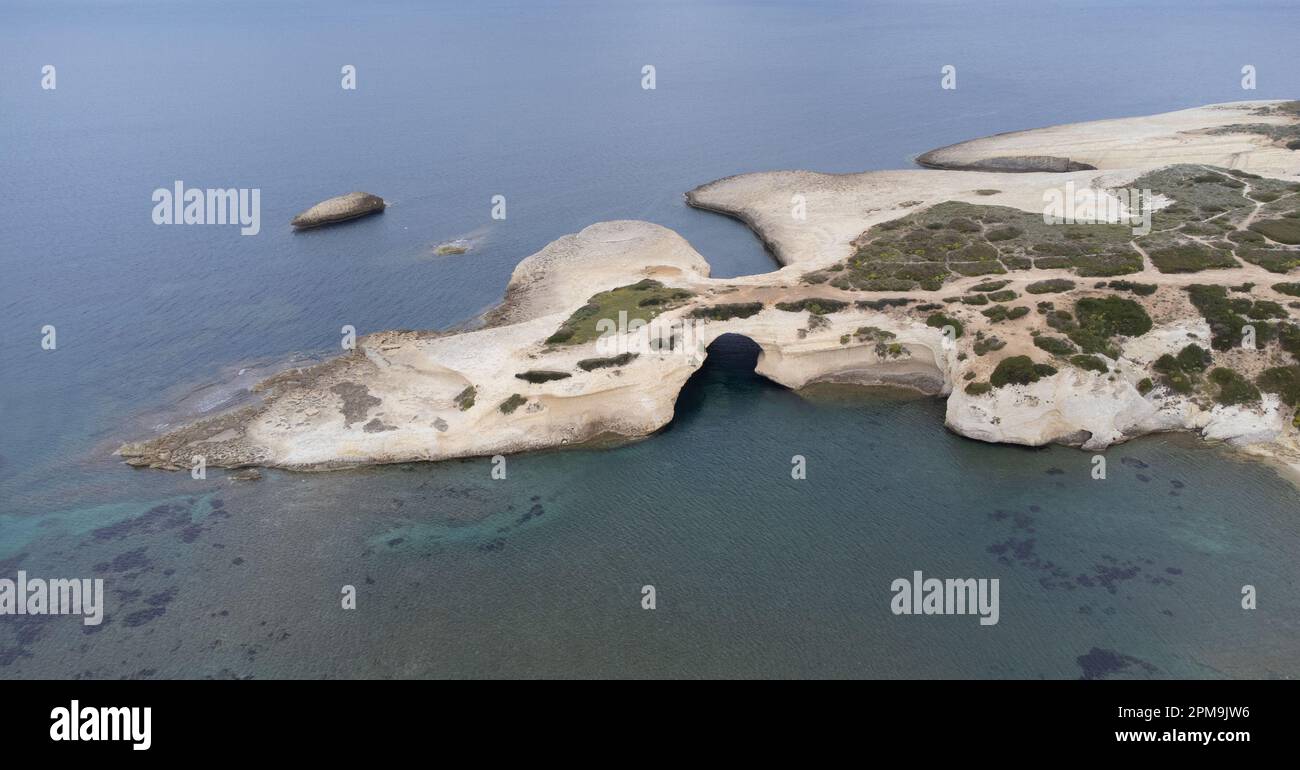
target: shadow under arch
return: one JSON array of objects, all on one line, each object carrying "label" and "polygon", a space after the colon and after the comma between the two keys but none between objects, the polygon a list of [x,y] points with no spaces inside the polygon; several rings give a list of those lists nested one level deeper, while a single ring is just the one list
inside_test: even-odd
[{"label": "shadow under arch", "polygon": [[673,419],[663,429],[669,431],[683,421],[687,421],[702,408],[710,391],[722,391],[748,397],[763,391],[789,391],[785,387],[757,373],[756,366],[763,349],[748,336],[730,332],[719,335],[706,347],[706,356],[700,367],[690,377],[680,391],[675,406]]}]

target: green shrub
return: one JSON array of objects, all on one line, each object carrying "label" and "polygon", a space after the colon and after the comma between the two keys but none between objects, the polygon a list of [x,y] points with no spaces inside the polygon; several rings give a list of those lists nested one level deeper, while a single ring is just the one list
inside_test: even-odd
[{"label": "green shrub", "polygon": [[1051,310],[1045,314],[1045,321],[1049,327],[1067,334],[1077,329],[1077,325],[1073,319],[1073,315],[1066,311],[1060,310]]},{"label": "green shrub", "polygon": [[991,301],[1000,303],[1015,300],[1019,295],[1015,292],[1011,290],[1002,290],[992,292],[986,295]]},{"label": "green shrub", "polygon": [[1049,365],[1035,363],[1026,355],[1005,358],[998,363],[990,377],[990,381],[993,387],[1003,387],[1007,385],[1027,385],[1037,381],[1043,377],[1055,374],[1057,370]]},{"label": "green shrub", "polygon": [[970,383],[965,386],[965,392],[970,395],[977,396],[989,393],[992,389],[992,385],[987,382],[979,381]]},{"label": "green shrub", "polygon": [[1161,375],[1161,383],[1173,391],[1182,395],[1187,395],[1193,392],[1194,386],[1193,380],[1188,374],[1177,369],[1173,369]]},{"label": "green shrub", "polygon": [[1300,283],[1294,282],[1275,283],[1272,287],[1276,291],[1283,294],[1300,297]]},{"label": "green shrub", "polygon": [[926,322],[928,326],[941,329],[948,326],[953,326],[956,338],[962,337],[964,332],[964,328],[960,321],[942,313],[933,313],[928,317]]},{"label": "green shrub", "polygon": [[1140,296],[1149,296],[1155,293],[1158,287],[1154,284],[1148,284],[1135,282],[1124,280],[1113,280],[1109,282],[1108,286],[1113,289],[1131,292]]},{"label": "green shrub", "polygon": [[1152,365],[1152,370],[1159,374],[1161,383],[1176,393],[1187,395],[1193,391],[1196,379],[1195,373],[1201,371],[1208,363],[1208,354],[1193,344],[1187,346],[1176,356],[1169,354],[1162,354]]},{"label": "green shrub", "polygon": [[1300,366],[1296,365],[1270,368],[1261,373],[1256,382],[1261,391],[1278,394],[1283,402],[1293,407],[1300,404]]},{"label": "green shrub", "polygon": [[500,404],[498,408],[503,414],[512,414],[517,408],[525,403],[527,399],[518,393],[512,395]]},{"label": "green shrub", "polygon": [[1137,385],[1136,387],[1139,393],[1144,396],[1148,394],[1154,387],[1154,384],[1151,378],[1143,378]]},{"label": "green shrub", "polygon": [[994,336],[978,339],[973,343],[973,350],[976,355],[982,356],[988,353],[1002,349],[1006,346],[1006,342]]},{"label": "green shrub", "polygon": [[858,308],[875,310],[879,311],[889,307],[903,307],[915,301],[909,298],[883,298],[876,300],[859,300],[854,303]]},{"label": "green shrub", "polygon": [[1241,314],[1252,311],[1254,304],[1249,298],[1229,298],[1225,286],[1192,284],[1186,287],[1192,304],[1199,310],[1211,329],[1211,347],[1217,350],[1227,350],[1239,344],[1242,338],[1242,327],[1249,324],[1255,327],[1257,344],[1262,345],[1272,339],[1272,328],[1266,324],[1252,324]]},{"label": "green shrub", "polygon": [[1108,296],[1100,298],[1084,298],[1075,303],[1075,315],[1081,328],[1089,329],[1108,336],[1120,335],[1134,337],[1147,333],[1152,327],[1151,319],[1143,307],[1135,301],[1115,296]]},{"label": "green shrub", "polygon": [[980,312],[994,323],[1009,320],[1014,320],[1022,317],[1030,313],[1029,308],[1021,306],[1009,308],[1003,305],[996,305]]},{"label": "green shrub", "polygon": [[988,305],[990,297],[984,294],[974,294],[961,297],[961,303],[969,305]]},{"label": "green shrub", "polygon": [[1168,354],[1163,354],[1153,362],[1152,369],[1158,373],[1165,374],[1184,371],[1175,356]]},{"label": "green shrub", "polygon": [[970,288],[972,292],[994,292],[1001,289],[1011,282],[1008,280],[993,280],[982,282]]},{"label": "green shrub", "polygon": [[1093,355],[1080,354],[1072,356],[1069,360],[1071,364],[1081,369],[1103,373],[1110,371],[1104,361]]},{"label": "green shrub", "polygon": [[585,371],[591,371],[602,368],[623,366],[630,362],[638,356],[638,354],[627,352],[616,356],[601,358],[591,358],[579,360],[577,364],[579,368]]},{"label": "green shrub", "polygon": [[1109,296],[1101,298],[1082,298],[1075,304],[1075,316],[1077,323],[1068,332],[1068,337],[1086,353],[1099,353],[1111,358],[1118,357],[1118,350],[1110,343],[1114,335],[1139,336],[1150,330],[1152,322],[1142,306],[1134,301],[1116,296]]},{"label": "green shrub", "polygon": [[1076,352],[1075,346],[1064,338],[1041,335],[1034,339],[1035,346],[1057,356],[1064,356]]},{"label": "green shrub", "polygon": [[1193,343],[1186,346],[1178,353],[1176,360],[1178,368],[1187,373],[1204,371],[1213,360],[1210,352]]},{"label": "green shrub", "polygon": [[474,385],[469,385],[454,398],[454,402],[460,411],[466,411],[474,406],[476,395],[476,389]]},{"label": "green shrub", "polygon": [[718,321],[728,320],[734,318],[747,318],[756,314],[763,309],[763,304],[759,301],[749,303],[725,303],[712,306],[694,308],[689,315],[694,318],[705,318]]},{"label": "green shrub", "polygon": [[848,307],[849,302],[825,298],[807,298],[794,301],[776,303],[775,307],[780,310],[788,312],[799,312],[806,311],[819,315],[838,312]]},{"label": "green shrub", "polygon": [[1226,405],[1242,404],[1254,402],[1260,400],[1260,390],[1253,384],[1235,371],[1224,367],[1217,367],[1210,371],[1209,379],[1220,387],[1215,397],[1218,403]]},{"label": "green shrub", "polygon": [[538,384],[568,378],[572,375],[566,372],[546,370],[529,370],[524,372],[515,374],[515,377],[533,384]]},{"label": "green shrub", "polygon": [[1287,311],[1278,303],[1267,300],[1255,300],[1250,309],[1245,312],[1249,318],[1258,320],[1275,319],[1284,319],[1289,317]]},{"label": "green shrub", "polygon": [[1060,278],[1055,278],[1034,282],[1029,284],[1025,287],[1025,291],[1031,294],[1059,293],[1074,289],[1076,285],[1072,280]]},{"label": "green shrub", "polygon": [[858,328],[854,333],[855,337],[864,342],[868,341],[881,342],[891,340],[896,337],[895,333],[872,326],[864,326]]}]

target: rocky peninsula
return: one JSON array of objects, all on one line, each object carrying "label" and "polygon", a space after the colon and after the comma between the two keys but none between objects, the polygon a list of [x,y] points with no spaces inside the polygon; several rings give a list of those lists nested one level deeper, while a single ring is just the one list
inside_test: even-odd
[{"label": "rocky peninsula", "polygon": [[[502,303],[487,314],[482,328],[453,332],[383,332],[359,338],[354,351],[314,367],[285,371],[260,384],[261,402],[119,448],[129,464],[179,470],[199,455],[212,467],[262,466],[306,470],[510,453],[606,439],[628,440],[650,435],[672,420],[677,394],[720,334],[742,334],[761,346],[757,372],[792,389],[819,382],[901,385],[947,398],[947,427],[976,440],[1034,445],[1061,443],[1094,451],[1147,433],[1188,430],[1300,468],[1300,433],[1293,422],[1300,391],[1300,284],[1287,276],[1300,266],[1300,153],[1288,147],[1300,133],[1298,102],[1240,102],[1156,115],[1003,134],[947,147],[921,155],[927,169],[838,175],[793,171],[746,174],[711,182],[686,193],[689,204],[735,217],[750,225],[783,267],[767,274],[711,279],[707,260],[673,231],[644,221],[602,222],[554,241],[516,266]],[[1146,232],[1129,223],[1045,222],[1044,206],[1056,191],[1070,190],[1073,200],[1109,201],[1128,189],[1149,191]]]}]

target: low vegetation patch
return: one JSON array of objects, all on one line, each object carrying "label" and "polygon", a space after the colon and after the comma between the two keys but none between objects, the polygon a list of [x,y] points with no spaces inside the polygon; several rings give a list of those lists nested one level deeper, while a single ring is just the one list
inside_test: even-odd
[{"label": "low vegetation patch", "polygon": [[547,370],[529,370],[524,372],[515,374],[515,377],[533,384],[537,384],[569,378],[571,375],[566,372]]},{"label": "low vegetation patch", "polygon": [[520,406],[526,403],[527,399],[520,394],[515,393],[501,403],[498,407],[501,412],[505,414],[511,414]]},{"label": "low vegetation patch", "polygon": [[1210,371],[1209,378],[1219,387],[1214,399],[1219,403],[1226,405],[1234,405],[1250,403],[1258,401],[1261,397],[1259,389],[1236,371],[1223,367],[1217,367]]},{"label": "low vegetation patch", "polygon": [[877,342],[895,339],[896,335],[892,332],[872,326],[864,326],[858,328],[853,335],[860,341],[868,341]]},{"label": "low vegetation patch", "polygon": [[959,338],[963,336],[964,328],[960,321],[945,314],[941,313],[933,313],[927,318],[926,323],[928,326],[942,329],[949,326],[953,327],[954,331],[954,337]]},{"label": "low vegetation patch", "polygon": [[601,334],[596,325],[602,319],[618,319],[620,311],[626,312],[628,323],[637,320],[648,322],[663,312],[680,306],[695,295],[689,291],[667,287],[655,280],[646,279],[637,283],[599,293],[591,297],[585,305],[574,312],[545,343],[552,345],[572,345],[581,344],[597,338]]},{"label": "low vegetation patch", "polygon": [[879,311],[891,307],[902,307],[914,302],[909,298],[883,298],[874,300],[859,300],[854,303],[858,308],[875,310]]},{"label": "low vegetation patch", "polygon": [[1006,347],[1006,342],[995,336],[981,338],[976,340],[973,345],[973,350],[979,357]]},{"label": "low vegetation patch", "polygon": [[1013,307],[1009,308],[1003,305],[996,305],[980,312],[994,323],[1010,320],[1014,320],[1023,317],[1029,313],[1029,308],[1021,306]]},{"label": "low vegetation patch", "polygon": [[1251,325],[1255,330],[1256,343],[1261,346],[1273,337],[1272,327],[1265,323],[1252,323],[1247,316],[1257,316],[1273,314],[1275,308],[1285,315],[1285,311],[1274,303],[1269,303],[1261,308],[1256,308],[1257,302],[1247,297],[1229,297],[1226,287],[1221,286],[1193,284],[1186,287],[1190,300],[1206,320],[1211,330],[1211,346],[1217,350],[1227,350],[1241,343],[1243,326]]},{"label": "low vegetation patch", "polygon": [[1212,362],[1212,354],[1208,351],[1193,342],[1184,347],[1175,358],[1178,366],[1183,372],[1196,373],[1203,372]]},{"label": "low vegetation patch", "polygon": [[610,357],[581,359],[577,362],[577,366],[584,371],[592,371],[597,369],[624,366],[636,358],[638,354],[629,352]]},{"label": "low vegetation patch", "polygon": [[1057,293],[1069,291],[1075,288],[1076,283],[1068,279],[1056,278],[1029,283],[1025,288],[1025,291],[1031,294],[1036,294]]},{"label": "low vegetation patch", "polygon": [[474,385],[469,385],[454,398],[454,402],[460,411],[466,411],[474,406],[476,395],[476,389]]},{"label": "low vegetation patch", "polygon": [[1279,243],[1290,245],[1300,244],[1300,220],[1283,218],[1281,219],[1270,219],[1257,221],[1250,225],[1249,229]]},{"label": "low vegetation patch", "polygon": [[1255,382],[1261,391],[1278,394],[1283,402],[1293,407],[1300,404],[1300,364],[1290,366],[1269,368],[1262,372]]},{"label": "low vegetation patch", "polygon": [[694,308],[689,315],[694,318],[706,318],[712,320],[721,321],[736,318],[748,318],[763,310],[763,305],[760,301],[750,303],[726,303],[710,306]]},{"label": "low vegetation patch", "polygon": [[1027,385],[1057,373],[1056,369],[1050,365],[1036,363],[1026,355],[1005,358],[998,363],[990,377],[991,386],[1000,388],[1009,385]]},{"label": "low vegetation patch", "polygon": [[1164,354],[1153,363],[1152,368],[1160,377],[1161,384],[1176,393],[1187,395],[1193,392],[1200,373],[1210,365],[1212,358],[1210,352],[1193,343],[1186,346],[1176,355]]},{"label": "low vegetation patch", "polygon": [[1103,373],[1110,371],[1105,362],[1096,356],[1084,354],[1073,355],[1069,360],[1071,364],[1081,369]]},{"label": "low vegetation patch", "polygon": [[790,312],[801,312],[806,311],[819,315],[838,312],[848,307],[849,303],[844,301],[825,298],[806,298],[788,302],[779,302],[774,306],[779,310]]},{"label": "low vegetation patch", "polygon": [[1231,268],[1239,266],[1231,252],[1223,249],[1217,249],[1197,241],[1187,241],[1177,244],[1149,250],[1148,255],[1155,266],[1161,273],[1179,273],[1196,272],[1207,269],[1218,268]]},{"label": "low vegetation patch", "polygon": [[1064,356],[1072,354],[1076,352],[1075,346],[1069,341],[1063,338],[1043,335],[1034,338],[1034,345],[1037,347],[1057,356]]},{"label": "low vegetation patch", "polygon": [[1152,327],[1152,321],[1142,306],[1135,301],[1117,296],[1108,296],[1099,298],[1082,298],[1076,302],[1074,315],[1076,327],[1067,334],[1085,353],[1100,353],[1112,358],[1118,357],[1118,352],[1111,343],[1111,338],[1117,335],[1135,337],[1147,333]]},{"label": "low vegetation patch", "polygon": [[1125,280],[1113,280],[1103,285],[1115,290],[1131,292],[1140,296],[1149,296],[1155,293],[1158,287],[1154,284],[1149,284],[1136,282]]}]

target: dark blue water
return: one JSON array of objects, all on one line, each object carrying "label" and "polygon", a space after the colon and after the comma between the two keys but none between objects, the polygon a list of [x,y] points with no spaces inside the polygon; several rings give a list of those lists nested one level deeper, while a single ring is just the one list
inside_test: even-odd
[{"label": "dark blue water", "polygon": [[[331,352],[340,329],[443,328],[470,320],[497,300],[515,263],[555,238],[606,218],[644,218],[679,230],[723,276],[768,271],[773,262],[741,224],[684,207],[682,192],[721,175],[785,167],[837,171],[905,167],[919,151],[998,131],[1250,98],[1295,98],[1300,78],[1288,59],[1300,13],[1292,4],[782,3],[17,3],[0,7],[0,261],[0,420],[0,570],[109,579],[109,622],[92,635],[70,620],[0,620],[0,676],[918,675],[957,676],[1295,675],[1297,514],[1294,490],[1268,469],[1183,439],[1151,439],[1111,451],[1112,478],[1093,483],[1084,453],[980,446],[944,432],[941,402],[834,392],[802,398],[753,377],[743,345],[715,358],[683,394],[677,421],[658,437],[621,449],[512,457],[507,481],[491,481],[485,460],[318,475],[272,474],[251,485],[123,468],[107,453],[170,416],[156,411],[252,364]],[[969,618],[898,618],[888,614],[889,581],[914,571],[1002,578],[1002,622],[986,630]],[[262,233],[246,238],[233,227],[152,225],[150,193],[179,179],[195,186],[261,188]],[[383,215],[330,230],[293,234],[286,222],[315,201],[356,188],[378,193],[393,204]],[[435,245],[468,234],[477,245],[466,255],[434,256]],[[1253,613],[1238,606],[1244,583],[1267,597]],[[357,611],[338,609],[342,584],[361,590]],[[809,457],[808,480],[789,479],[790,455]],[[958,66],[958,90],[938,89],[941,65]],[[1257,66],[1259,91],[1240,91],[1240,67]],[[659,610],[639,609],[643,584],[658,586]],[[40,90],[41,65],[58,66],[58,90]],[[356,92],[338,87],[343,64],[359,68]],[[640,89],[642,64],[657,66],[657,90]],[[58,350],[40,349],[43,325],[58,327]],[[507,220],[490,219],[490,198],[507,196]]]}]

